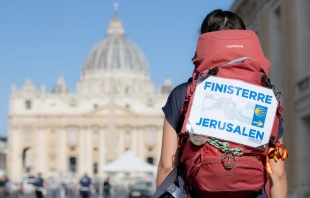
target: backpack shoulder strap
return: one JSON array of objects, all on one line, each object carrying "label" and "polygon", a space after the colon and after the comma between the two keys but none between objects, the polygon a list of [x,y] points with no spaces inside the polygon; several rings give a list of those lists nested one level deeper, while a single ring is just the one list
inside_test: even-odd
[{"label": "backpack shoulder strap", "polygon": [[[181,132],[183,125],[185,117],[184,113],[182,112],[180,119],[179,118],[178,123],[176,129],[177,134],[179,134]],[[187,82],[191,83],[193,78],[191,78],[193,77],[189,78]],[[182,108],[186,105],[186,101],[184,100],[183,106]],[[188,85],[187,89],[189,89],[189,86],[191,85]],[[183,109],[179,110],[182,111],[182,110]]]}]

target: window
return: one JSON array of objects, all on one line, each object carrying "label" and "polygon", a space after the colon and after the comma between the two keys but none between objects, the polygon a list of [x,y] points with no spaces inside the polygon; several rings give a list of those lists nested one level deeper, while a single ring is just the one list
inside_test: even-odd
[{"label": "window", "polygon": [[128,94],[129,92],[129,87],[126,87],[125,90],[125,94]]},{"label": "window", "polygon": [[77,166],[76,168],[77,164],[77,160],[76,157],[70,157],[69,160],[69,171],[75,173],[77,170]]},{"label": "window", "polygon": [[153,165],[154,163],[154,158],[152,157],[148,157],[147,160],[148,163]]},{"label": "window", "polygon": [[71,132],[70,130],[70,138],[69,136],[70,143],[76,143],[76,139],[77,139],[76,135],[76,131],[72,130]]},{"label": "window", "polygon": [[70,107],[76,107],[76,100],[74,99],[73,98],[70,102]]},{"label": "window", "polygon": [[95,110],[96,109],[98,108],[98,104],[94,104],[93,106]]},{"label": "window", "polygon": [[126,131],[124,139],[125,141],[125,143],[130,143],[131,139],[131,135],[128,131],[127,133]]},{"label": "window", "polygon": [[30,108],[31,110],[32,104],[31,100],[26,100],[25,103],[25,108],[29,110]]},{"label": "window", "polygon": [[26,167],[26,173],[30,173],[31,172],[31,168],[30,167]]},{"label": "window", "polygon": [[25,140],[26,142],[30,142],[31,140],[31,132],[29,131],[25,131]]},{"label": "window", "polygon": [[153,143],[153,131],[148,131],[147,134],[147,143],[149,144]]},{"label": "window", "polygon": [[97,163],[94,163],[93,166],[93,174],[97,175],[98,171],[98,167]]},{"label": "window", "polygon": [[92,137],[93,137],[93,142],[97,142],[98,140],[98,134],[99,133],[95,132]]},{"label": "window", "polygon": [[154,105],[154,103],[152,99],[149,99],[147,102],[148,107],[153,107]]}]

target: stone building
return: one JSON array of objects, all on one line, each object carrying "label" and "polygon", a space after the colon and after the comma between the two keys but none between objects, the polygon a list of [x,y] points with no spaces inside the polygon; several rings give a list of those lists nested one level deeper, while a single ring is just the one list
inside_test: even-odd
[{"label": "stone building", "polygon": [[5,174],[6,170],[6,166],[7,150],[7,138],[0,137],[0,176],[1,178],[2,174]]},{"label": "stone building", "polygon": [[94,46],[88,54],[82,69],[80,79],[77,83],[75,92],[71,92],[68,88],[63,77],[59,77],[53,88],[49,93],[43,84],[39,90],[35,87],[31,80],[27,80],[19,90],[13,85],[9,101],[8,146],[8,155],[7,166],[10,178],[15,181],[20,181],[21,177],[42,172],[45,177],[55,175],[65,175],[69,177],[79,177],[86,172],[91,176],[102,176],[104,166],[122,154],[129,149],[133,151],[136,156],[156,165],[159,161],[163,121],[164,115],[161,109],[167,99],[168,95],[172,89],[171,81],[167,78],[163,86],[158,87],[156,93],[154,84],[151,80],[147,60],[140,49],[134,43],[127,39],[122,23],[119,18],[117,7],[114,8],[114,16],[109,25],[105,37]]},{"label": "stone building", "polygon": [[270,74],[272,81],[276,86],[277,90],[282,92],[282,96],[281,101],[284,107],[284,134],[283,139],[289,151],[290,156],[286,163],[289,188],[289,197],[303,198],[310,197],[310,155],[307,151],[307,146],[310,140],[310,67],[309,63],[310,41],[309,30],[310,32],[310,25],[309,21],[310,15],[310,1],[306,0],[236,0],[230,9],[240,15],[244,20],[248,29],[254,30],[259,36],[265,55],[271,60],[273,67]]}]

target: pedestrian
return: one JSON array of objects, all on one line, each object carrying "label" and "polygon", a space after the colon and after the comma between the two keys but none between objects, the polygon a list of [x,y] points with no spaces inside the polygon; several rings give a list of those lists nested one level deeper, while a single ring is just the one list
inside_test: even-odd
[{"label": "pedestrian", "polygon": [[91,179],[89,178],[87,174],[85,174],[80,180],[79,185],[79,189],[81,198],[89,198],[91,194],[92,189],[93,187]]},{"label": "pedestrian", "polygon": [[4,191],[5,183],[2,177],[0,175],[0,197],[4,197]]},{"label": "pedestrian", "polygon": [[60,198],[65,198],[66,193],[66,189],[67,187],[65,181],[61,181],[60,188]]},{"label": "pedestrian", "polygon": [[49,187],[51,191],[52,195],[52,198],[57,198],[57,192],[59,187],[57,183],[54,178],[51,178],[50,185],[50,187]]},{"label": "pedestrian", "polygon": [[[286,150],[282,143],[283,130],[282,125],[282,108],[280,104],[268,77],[271,66],[270,62],[264,55],[260,45],[258,37],[254,31],[247,30],[242,19],[235,13],[218,9],[213,11],[206,16],[201,25],[199,38],[193,62],[194,66],[192,76],[187,82],[178,86],[171,92],[163,109],[165,116],[164,120],[162,149],[157,175],[157,192],[175,194],[185,194],[194,198],[207,197],[215,197],[219,198],[226,197],[249,197],[254,198],[287,197],[287,183],[285,172],[284,160],[287,156]],[[260,148],[248,147],[244,144],[260,144],[257,130],[263,128],[263,119],[267,113],[267,107],[257,106],[258,100],[254,101],[258,94],[262,97],[270,97],[275,105],[270,109],[274,109],[271,123],[277,123],[268,130],[263,131],[270,134],[270,140]],[[184,174],[182,184],[178,187],[184,189],[177,191],[176,186],[166,182],[172,176]],[[244,117],[243,110],[245,104],[250,104],[248,117]],[[263,100],[259,105],[266,105],[270,101]],[[248,136],[243,143],[238,140]],[[258,89],[245,89],[254,86]],[[249,128],[240,127],[241,123]],[[263,89],[264,93],[258,93],[258,91]],[[251,127],[250,134],[246,131]],[[203,102],[207,98],[208,103]]]},{"label": "pedestrian", "polygon": [[10,182],[8,177],[6,177],[6,179],[4,181],[4,197],[9,197],[10,195],[10,191],[11,187]]},{"label": "pedestrian", "polygon": [[75,185],[71,180],[68,185],[68,192],[69,190],[68,195],[69,197],[67,198],[73,198],[74,196],[74,194],[75,190],[74,192],[75,186]]},{"label": "pedestrian", "polygon": [[111,196],[111,186],[109,177],[107,177],[106,181],[105,181],[103,186],[104,188],[103,187],[104,191],[104,197],[110,198]]},{"label": "pedestrian", "polygon": [[35,180],[34,184],[36,197],[39,198],[44,198],[45,193],[46,195],[47,187],[45,183],[41,173],[38,173],[38,175],[36,179]]},{"label": "pedestrian", "polygon": [[12,193],[11,198],[18,198],[19,196],[19,185],[16,183],[11,183],[11,185]]}]

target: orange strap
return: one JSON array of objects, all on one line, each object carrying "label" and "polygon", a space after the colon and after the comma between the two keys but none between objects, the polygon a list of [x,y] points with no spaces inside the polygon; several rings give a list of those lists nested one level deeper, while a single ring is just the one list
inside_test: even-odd
[{"label": "orange strap", "polygon": [[[285,146],[279,143],[277,143],[275,147],[270,148],[266,157],[266,167],[269,174],[272,174],[273,172],[270,165],[269,157],[272,153],[273,154],[273,158],[276,163],[280,158],[283,162],[287,157],[288,159],[288,152]],[[280,149],[282,149],[282,153],[281,155]]]}]

